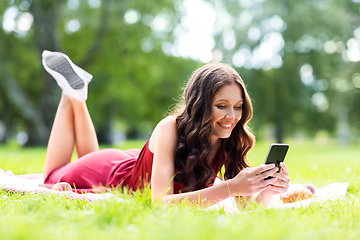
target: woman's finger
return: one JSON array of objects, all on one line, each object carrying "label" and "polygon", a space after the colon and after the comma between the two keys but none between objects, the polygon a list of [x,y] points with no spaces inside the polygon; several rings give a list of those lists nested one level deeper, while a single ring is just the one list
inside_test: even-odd
[{"label": "woman's finger", "polygon": [[289,183],[290,181],[290,179],[286,174],[282,173],[274,173],[273,177],[275,177],[284,182]]},{"label": "woman's finger", "polygon": [[281,171],[279,171],[285,174],[285,175],[289,175],[289,172],[287,167],[285,163],[284,162],[280,162]]},{"label": "woman's finger", "polygon": [[289,182],[281,180],[282,179],[277,179],[277,181],[274,181],[276,182],[270,184],[270,185],[279,187],[288,188],[289,184]]},{"label": "woman's finger", "polygon": [[269,170],[274,168],[277,166],[274,164],[261,164],[260,166],[256,167],[255,167],[251,169],[255,175],[257,175]]},{"label": "woman's finger", "polygon": [[268,189],[268,185],[260,187],[257,189],[259,193],[267,189]]},{"label": "woman's finger", "polygon": [[281,186],[269,185],[268,187],[274,191],[278,192],[279,193],[285,193],[287,190],[288,189]]},{"label": "woman's finger", "polygon": [[254,189],[256,189],[256,192],[261,192],[265,190],[270,186],[273,186],[270,184],[274,184],[272,183],[276,182],[276,178],[273,178],[265,181],[261,181],[253,185]]},{"label": "woman's finger", "polygon": [[278,170],[278,168],[276,167],[274,168],[273,168],[264,172],[261,173],[255,176],[253,180],[256,181],[260,181],[265,179],[269,177],[274,175]]}]

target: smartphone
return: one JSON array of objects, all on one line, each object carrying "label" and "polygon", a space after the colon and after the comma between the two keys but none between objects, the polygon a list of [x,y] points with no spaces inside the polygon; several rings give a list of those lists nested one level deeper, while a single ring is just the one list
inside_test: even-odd
[{"label": "smartphone", "polygon": [[[287,153],[289,146],[288,144],[284,144],[275,143],[271,144],[267,155],[265,160],[265,164],[269,164],[273,163],[279,168],[278,172],[280,172],[281,167],[280,166],[280,162],[283,162]],[[269,177],[264,180],[266,180],[271,178],[273,177]]]}]

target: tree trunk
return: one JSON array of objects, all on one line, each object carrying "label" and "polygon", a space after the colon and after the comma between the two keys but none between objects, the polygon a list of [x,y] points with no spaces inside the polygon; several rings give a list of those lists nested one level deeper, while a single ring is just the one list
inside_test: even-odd
[{"label": "tree trunk", "polygon": [[[34,17],[34,37],[38,50],[39,57],[44,50],[57,51],[62,51],[61,43],[58,35],[59,31],[58,27],[59,16],[61,12],[63,1],[57,0],[55,1],[34,1],[31,5],[30,11]],[[60,91],[51,75],[43,71],[43,76],[41,80],[43,81],[43,86],[41,94],[41,99],[39,107],[39,116],[44,124],[45,128],[42,138],[48,139],[49,134],[56,111],[57,106],[60,93]],[[34,138],[34,144],[38,141]],[[32,126],[29,123],[29,129]],[[29,140],[33,140],[31,136]],[[30,132],[33,132],[31,128]]]},{"label": "tree trunk", "polygon": [[281,122],[276,122],[275,125],[275,141],[278,143],[282,143],[283,141],[283,128]]},{"label": "tree trunk", "polygon": [[[10,130],[12,112],[8,112],[14,107],[18,111],[23,119],[25,119],[25,124],[29,137],[28,145],[45,145],[47,141],[56,111],[61,91],[50,74],[43,70],[43,76],[35,81],[41,81],[42,88],[40,92],[40,102],[36,105],[28,96],[7,66],[7,55],[3,53],[0,62],[1,81],[0,86],[3,89],[0,93],[3,93],[0,99],[5,104],[8,109],[3,109],[2,116],[8,128],[8,133]],[[32,0],[29,10],[34,18],[32,39],[37,49],[40,60],[43,50],[57,51],[64,52],[59,35],[62,31],[59,19],[61,15],[61,10],[67,2],[63,0],[46,1],[38,0]],[[102,0],[103,8],[100,21],[101,21],[97,36],[84,54],[81,63],[85,65],[91,62],[93,55],[99,50],[107,28],[107,23],[109,16],[109,0]]]},{"label": "tree trunk", "polygon": [[23,118],[30,122],[34,127],[34,134],[33,136],[35,145],[44,145],[47,141],[48,129],[44,123],[38,110],[33,106],[31,102],[26,95],[22,90],[16,81],[9,73],[5,73],[5,89],[7,89],[6,96],[7,94],[7,98],[11,103],[14,106],[19,110]]},{"label": "tree trunk", "polygon": [[[0,136],[0,144],[5,144],[7,141],[9,134],[9,132],[7,128],[9,128],[10,124],[9,113],[9,104],[6,97],[5,98],[5,93],[3,84],[0,83],[1,88],[0,91],[0,98],[2,109],[0,116],[0,118],[2,121],[4,125],[5,129],[5,134],[2,139]],[[0,80],[2,83],[4,82],[0,79]]]},{"label": "tree trunk", "polygon": [[349,125],[348,118],[349,112],[345,104],[342,104],[341,107],[338,108],[338,137],[339,145],[344,147],[348,146],[349,140],[349,134],[350,136],[349,129]]}]

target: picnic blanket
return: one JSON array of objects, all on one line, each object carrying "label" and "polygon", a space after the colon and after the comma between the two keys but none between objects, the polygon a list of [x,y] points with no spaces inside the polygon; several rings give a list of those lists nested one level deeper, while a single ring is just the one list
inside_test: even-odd
[{"label": "picnic blanket", "polygon": [[[0,187],[4,190],[23,193],[34,193],[57,194],[63,195],[70,198],[75,199],[83,200],[91,202],[113,198],[117,201],[126,201],[118,197],[111,193],[77,193],[70,191],[60,191],[49,189],[42,184],[44,180],[42,174],[36,174],[16,175],[10,171],[5,172],[4,170],[0,169]],[[279,195],[276,195],[272,198],[268,208],[296,208],[305,207],[315,202],[322,202],[346,197],[346,194],[349,187],[349,183],[333,183],[321,188],[315,188],[315,193],[313,198],[308,199],[292,203],[283,203],[280,199]],[[222,201],[207,208],[207,210],[218,209],[223,209],[228,213],[240,213],[239,209],[236,207],[235,198],[231,197]],[[290,187],[295,187],[300,184],[290,184]],[[218,184],[221,180],[216,178],[215,184]]]},{"label": "picnic blanket", "polygon": [[[268,208],[274,208],[279,209],[307,207],[313,203],[320,203],[328,201],[332,201],[341,198],[339,199],[345,198],[349,187],[349,183],[342,183],[336,182],[325,186],[321,188],[315,188],[314,197],[307,199],[291,203],[285,203],[280,200],[280,195],[274,195],[271,200],[269,204]],[[207,208],[208,210],[217,209],[224,209],[228,213],[241,213],[237,207],[235,198],[231,197],[218,203]],[[301,184],[290,184],[290,188],[295,188]],[[220,182],[220,179],[216,179],[215,184]]]},{"label": "picnic blanket", "polygon": [[109,193],[103,193],[99,194],[91,193],[85,193],[81,194],[70,191],[59,191],[53,190],[48,188],[43,185],[44,180],[42,174],[34,174],[16,175],[11,171],[5,171],[0,168],[0,187],[4,190],[15,192],[24,193],[37,193],[54,194],[58,194],[66,196],[73,199],[85,200],[91,202],[108,199],[110,198],[114,198],[118,201],[124,201],[120,198],[114,196],[116,195]]}]

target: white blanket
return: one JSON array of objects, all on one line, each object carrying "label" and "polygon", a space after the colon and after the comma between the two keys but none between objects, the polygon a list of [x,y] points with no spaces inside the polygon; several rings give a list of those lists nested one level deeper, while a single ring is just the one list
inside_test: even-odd
[{"label": "white blanket", "polygon": [[[115,195],[108,193],[94,194],[96,193],[87,193],[81,194],[70,191],[58,191],[50,189],[42,185],[44,181],[42,174],[15,175],[10,171],[5,172],[4,170],[0,169],[0,187],[5,190],[10,191],[24,193],[32,192],[33,193],[40,193],[59,194],[64,195],[70,198],[74,199],[85,200],[90,202],[107,199],[115,197]],[[119,198],[116,198],[117,201],[123,201]]]},{"label": "white blanket", "polygon": [[[114,198],[118,201],[125,201],[110,193],[89,193],[81,194],[70,191],[58,191],[47,188],[43,185],[43,179],[41,174],[14,175],[10,170],[6,172],[0,168],[0,187],[5,190],[24,193],[29,192],[38,193],[61,194],[73,199],[85,200],[90,202],[112,198]],[[321,202],[345,197],[349,187],[349,183],[333,183],[321,188],[315,188],[315,197],[308,199],[292,203],[284,203],[280,200],[279,195],[274,196],[269,204],[269,208],[296,208],[309,206],[312,202]],[[239,213],[239,209],[236,207],[235,198],[229,198],[207,208],[208,209],[223,209],[228,213]],[[295,187],[299,184],[290,184],[290,187]],[[215,184],[219,183],[221,179],[216,179]]]},{"label": "white blanket", "polygon": [[[268,208],[296,208],[305,207],[315,202],[321,202],[330,201],[345,197],[349,187],[349,183],[340,183],[336,182],[323,187],[324,188],[315,188],[314,197],[305,200],[299,201],[292,203],[283,203],[280,199],[280,195],[274,195],[270,202]],[[231,197],[207,208],[208,210],[217,209],[224,209],[228,213],[240,213],[239,209],[236,206],[235,198]],[[290,184],[290,188],[299,186],[301,184]],[[221,180],[216,178],[215,184],[219,183]]]}]

